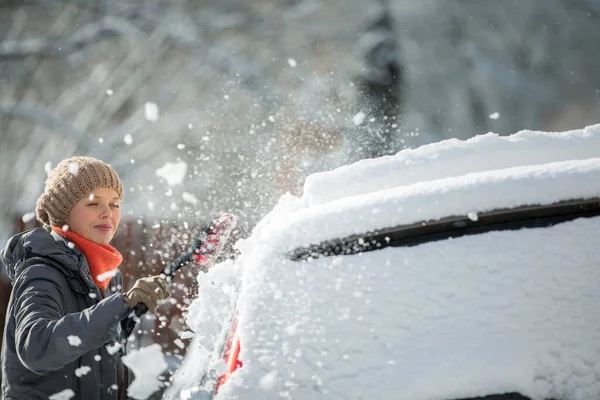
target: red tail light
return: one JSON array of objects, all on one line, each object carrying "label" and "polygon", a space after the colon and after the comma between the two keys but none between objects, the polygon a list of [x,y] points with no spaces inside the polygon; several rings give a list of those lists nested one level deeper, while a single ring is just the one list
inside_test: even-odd
[{"label": "red tail light", "polygon": [[242,366],[242,362],[238,360],[240,349],[240,342],[239,335],[237,329],[237,317],[234,322],[231,334],[227,341],[224,353],[224,360],[226,364],[227,368],[226,373],[218,378],[217,384],[215,389],[215,393],[217,393],[220,386],[226,383],[230,376],[237,368]]}]

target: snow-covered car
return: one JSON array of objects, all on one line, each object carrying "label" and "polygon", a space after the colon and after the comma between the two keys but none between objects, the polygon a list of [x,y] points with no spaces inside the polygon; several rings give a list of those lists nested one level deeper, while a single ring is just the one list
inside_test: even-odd
[{"label": "snow-covered car", "polygon": [[[464,141],[448,140],[377,159],[365,160],[307,178],[301,198],[288,195],[255,227],[251,237],[237,244],[241,254],[235,262],[225,262],[200,277],[200,296],[189,308],[188,324],[196,336],[166,396],[174,399],[211,398],[220,376],[216,399],[481,399],[526,399],[586,400],[600,399],[600,125],[574,131],[554,133],[524,131],[504,138],[491,133]],[[221,352],[229,347],[224,365]]]}]

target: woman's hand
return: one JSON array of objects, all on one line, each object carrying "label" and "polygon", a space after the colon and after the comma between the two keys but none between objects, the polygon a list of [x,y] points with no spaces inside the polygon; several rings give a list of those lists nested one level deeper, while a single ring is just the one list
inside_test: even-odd
[{"label": "woman's hand", "polygon": [[170,296],[166,281],[161,276],[152,276],[138,279],[132,288],[124,296],[125,300],[130,308],[134,308],[137,304],[142,303],[146,305],[148,309],[152,314],[156,314],[156,310],[160,303]]}]

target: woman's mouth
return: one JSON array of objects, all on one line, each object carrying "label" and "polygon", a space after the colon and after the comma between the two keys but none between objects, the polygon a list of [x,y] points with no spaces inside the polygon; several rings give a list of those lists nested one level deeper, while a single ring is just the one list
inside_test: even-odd
[{"label": "woman's mouth", "polygon": [[94,226],[98,229],[104,232],[110,232],[112,231],[112,227],[109,225],[102,224],[100,225]]}]

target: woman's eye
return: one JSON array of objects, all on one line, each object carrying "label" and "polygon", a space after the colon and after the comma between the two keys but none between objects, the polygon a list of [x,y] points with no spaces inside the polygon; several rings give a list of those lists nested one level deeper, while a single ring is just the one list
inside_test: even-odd
[{"label": "woman's eye", "polygon": [[95,206],[98,204],[96,203],[89,203],[88,206]]},{"label": "woman's eye", "polygon": [[116,203],[112,205],[114,206],[112,207],[119,208],[120,206],[120,205]]}]

